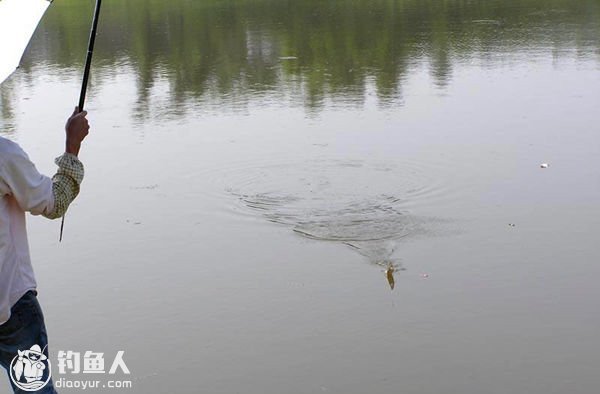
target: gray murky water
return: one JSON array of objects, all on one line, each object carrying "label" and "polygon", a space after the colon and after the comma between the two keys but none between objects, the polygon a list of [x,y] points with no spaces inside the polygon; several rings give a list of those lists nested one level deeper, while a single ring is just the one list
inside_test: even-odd
[{"label": "gray murky water", "polygon": [[[600,360],[598,301],[600,198],[600,3],[596,1],[308,1],[126,1],[105,1],[88,107],[93,129],[81,156],[87,171],[81,195],[68,213],[64,243],[58,244],[58,223],[30,217],[30,241],[53,351],[64,350],[125,351],[136,393],[503,393],[596,393]],[[61,152],[62,124],[77,98],[92,3],[62,1],[53,3],[34,39],[20,70],[0,88],[2,134],[19,142],[44,172],[53,172],[52,158]]]}]

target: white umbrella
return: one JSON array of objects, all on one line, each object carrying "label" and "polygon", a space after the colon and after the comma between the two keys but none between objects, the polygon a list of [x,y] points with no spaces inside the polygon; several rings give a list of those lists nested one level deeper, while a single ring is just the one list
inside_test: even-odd
[{"label": "white umbrella", "polygon": [[30,40],[39,22],[52,0],[0,0],[0,83],[10,76],[17,67]]}]

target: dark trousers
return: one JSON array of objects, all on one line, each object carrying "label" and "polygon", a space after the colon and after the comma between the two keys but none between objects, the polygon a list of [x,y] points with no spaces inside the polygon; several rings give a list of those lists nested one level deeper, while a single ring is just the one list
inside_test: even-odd
[{"label": "dark trousers", "polygon": [[[0,365],[6,369],[9,374],[9,380],[15,393],[20,394],[25,394],[28,392],[17,387],[11,378],[11,364],[19,354],[18,351],[26,351],[37,345],[43,350],[43,354],[48,357],[47,343],[48,343],[43,314],[39,303],[37,299],[37,292],[32,290],[27,292],[11,309],[11,316],[9,320],[0,326]],[[51,378],[44,387],[35,392],[39,394],[56,394]],[[43,382],[49,372],[49,368],[45,371]]]}]

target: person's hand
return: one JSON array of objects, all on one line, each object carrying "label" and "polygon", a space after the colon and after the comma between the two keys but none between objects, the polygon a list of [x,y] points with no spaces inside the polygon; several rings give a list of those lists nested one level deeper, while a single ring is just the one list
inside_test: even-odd
[{"label": "person's hand", "polygon": [[68,119],[65,127],[66,133],[66,145],[65,152],[77,156],[82,142],[89,132],[89,126],[88,121],[86,118],[87,112],[85,111],[80,112],[77,106],[70,118]]}]

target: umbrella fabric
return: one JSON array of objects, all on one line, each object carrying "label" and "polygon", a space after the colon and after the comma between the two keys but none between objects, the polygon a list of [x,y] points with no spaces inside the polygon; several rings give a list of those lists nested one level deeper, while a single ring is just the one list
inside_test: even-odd
[{"label": "umbrella fabric", "polygon": [[41,18],[51,2],[51,0],[0,0],[0,84],[17,68],[25,50]]}]

